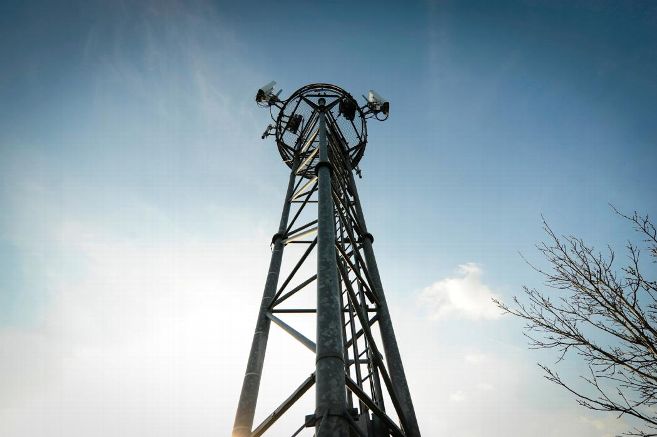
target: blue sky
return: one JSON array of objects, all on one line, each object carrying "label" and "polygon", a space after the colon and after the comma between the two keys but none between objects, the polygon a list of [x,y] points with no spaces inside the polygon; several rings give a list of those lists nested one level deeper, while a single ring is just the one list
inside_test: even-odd
[{"label": "blue sky", "polygon": [[[84,424],[72,420],[85,398],[104,399],[104,405],[90,403],[88,414],[96,420],[107,405],[117,406],[116,431],[124,435],[176,435],[224,433],[229,428],[238,388],[225,381],[241,378],[267,262],[269,240],[276,227],[287,177],[273,142],[259,140],[269,117],[252,102],[257,87],[275,78],[285,95],[310,82],[333,82],[357,96],[373,88],[391,101],[391,116],[385,123],[371,122],[359,186],[383,279],[392,301],[419,415],[425,433],[457,435],[527,435],[542,423],[562,422],[554,435],[603,435],[615,432],[616,421],[578,409],[570,398],[542,381],[534,363],[549,356],[526,352],[518,322],[491,315],[478,299],[494,294],[508,300],[525,284],[539,286],[542,280],[526,266],[518,252],[540,263],[533,245],[542,239],[541,213],[558,233],[576,234],[600,248],[610,243],[619,248],[634,234],[608,207],[655,214],[654,168],[657,163],[657,7],[647,2],[414,2],[392,4],[333,2],[79,2],[51,2],[4,2],[0,7],[0,298],[0,338],[7,384],[0,396],[1,435],[47,435],[54,425],[66,436],[93,430],[94,421]],[[498,369],[510,390],[488,389],[471,376],[489,377],[479,366]],[[139,394],[122,391],[99,377],[102,373],[141,388]],[[431,332],[431,347],[417,353],[413,329]],[[466,307],[450,300],[455,289],[473,293]],[[467,419],[482,416],[493,403],[493,425]],[[179,407],[193,396],[205,401],[188,410]],[[423,392],[423,377],[432,380],[435,397]],[[166,388],[155,393],[143,370]],[[134,409],[150,414],[144,423],[129,415]],[[449,414],[438,418],[431,413],[438,403]],[[242,335],[222,337],[226,325]],[[162,398],[179,404],[162,406],[153,400]],[[128,397],[134,404],[132,410],[120,408]],[[169,357],[160,367],[149,358]],[[231,411],[214,418],[211,409]]]}]

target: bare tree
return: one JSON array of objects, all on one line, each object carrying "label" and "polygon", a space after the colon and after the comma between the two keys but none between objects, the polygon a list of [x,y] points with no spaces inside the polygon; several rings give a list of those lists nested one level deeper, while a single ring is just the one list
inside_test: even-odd
[{"label": "bare tree", "polygon": [[[537,246],[547,261],[548,269],[531,266],[544,276],[546,285],[552,291],[542,292],[532,288],[524,287],[525,300],[515,297],[512,306],[496,300],[496,304],[506,312],[526,320],[525,334],[530,340],[530,348],[553,349],[559,352],[558,362],[569,357],[583,360],[588,366],[588,374],[580,376],[585,383],[566,382],[553,368],[540,364],[548,380],[564,388],[574,395],[580,405],[595,410],[617,412],[620,416],[632,416],[635,427],[624,435],[645,436],[657,436],[657,281],[646,278],[641,272],[653,267],[657,259],[657,230],[647,215],[643,217],[636,213],[630,216],[624,215],[614,208],[615,212],[629,222],[641,236],[639,244],[627,243],[627,262],[618,271],[615,264],[615,253],[610,247],[603,254],[586,245],[582,239],[571,236],[557,236],[544,220],[548,241]],[[647,246],[650,263],[642,263],[639,246]]]}]

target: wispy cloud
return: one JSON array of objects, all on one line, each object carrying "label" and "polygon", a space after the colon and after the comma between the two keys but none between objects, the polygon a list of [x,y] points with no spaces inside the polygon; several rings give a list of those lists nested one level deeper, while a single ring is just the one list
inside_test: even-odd
[{"label": "wispy cloud", "polygon": [[423,290],[420,296],[420,302],[426,306],[431,318],[437,319],[452,318],[463,318],[475,320],[489,319],[497,319],[501,314],[491,300],[498,296],[492,292],[489,286],[483,283],[481,279],[483,272],[480,266],[474,263],[468,263],[458,266],[457,275],[439,280]]}]

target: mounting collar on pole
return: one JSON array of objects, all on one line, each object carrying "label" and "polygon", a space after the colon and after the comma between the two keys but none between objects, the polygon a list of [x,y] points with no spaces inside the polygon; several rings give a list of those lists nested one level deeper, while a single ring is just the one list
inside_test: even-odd
[{"label": "mounting collar on pole", "polygon": [[271,247],[278,241],[276,240],[282,239],[286,237],[286,234],[284,233],[276,232],[272,237],[271,244],[270,242],[270,247]]}]

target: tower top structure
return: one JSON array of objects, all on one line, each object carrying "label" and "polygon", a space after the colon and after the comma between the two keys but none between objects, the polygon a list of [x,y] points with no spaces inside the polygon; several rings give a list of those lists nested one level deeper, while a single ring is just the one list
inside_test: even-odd
[{"label": "tower top structure", "polygon": [[389,103],[374,91],[370,90],[364,104],[360,106],[352,95],[338,86],[323,83],[309,84],[297,90],[286,101],[280,98],[281,91],[274,92],[275,80],[257,90],[256,101],[259,105],[270,109],[273,123],[268,126],[262,136],[263,139],[270,135],[275,135],[277,147],[284,162],[292,169],[296,158],[307,166],[314,169],[319,160],[318,139],[320,114],[324,114],[329,128],[326,134],[340,140],[335,142],[343,147],[352,169],[356,169],[364,154],[367,143],[367,119],[375,117],[379,120],[386,120],[389,112]]}]

